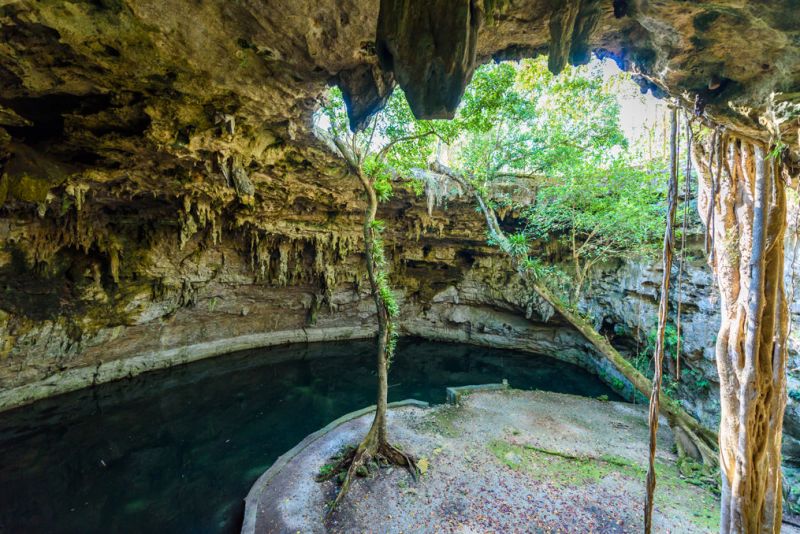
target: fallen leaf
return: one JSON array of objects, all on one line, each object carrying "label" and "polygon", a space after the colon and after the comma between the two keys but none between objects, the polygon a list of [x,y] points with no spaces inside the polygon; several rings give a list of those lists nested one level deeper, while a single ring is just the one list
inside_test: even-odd
[{"label": "fallen leaf", "polygon": [[424,475],[427,471],[429,467],[429,462],[427,458],[423,457],[417,463],[420,473]]}]

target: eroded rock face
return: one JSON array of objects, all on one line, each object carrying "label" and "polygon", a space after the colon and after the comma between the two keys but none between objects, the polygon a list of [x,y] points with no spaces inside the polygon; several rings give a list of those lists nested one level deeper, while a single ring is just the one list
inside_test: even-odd
[{"label": "eroded rock face", "polygon": [[[662,270],[657,258],[612,263],[600,266],[592,271],[587,290],[582,294],[581,308],[595,320],[595,326],[616,340],[617,344],[629,355],[652,352],[652,342],[648,348],[648,337],[652,336],[656,328]],[[690,248],[688,261],[682,277],[681,293],[682,381],[687,386],[680,391],[680,396],[691,412],[711,427],[718,425],[719,411],[719,394],[715,355],[715,341],[720,322],[718,292],[710,269],[703,258],[702,246]],[[673,271],[670,295],[670,324],[675,326],[678,297],[678,268],[677,261]],[[675,365],[671,363],[670,368],[674,372]]]},{"label": "eroded rock face", "polygon": [[[702,243],[689,247],[687,264],[682,277],[681,294],[682,377],[676,393],[688,410],[710,427],[718,426],[720,416],[719,397],[719,382],[715,356],[716,334],[720,326],[719,296],[715,280],[703,256]],[[653,334],[656,325],[660,282],[662,275],[659,261],[655,259],[612,263],[600,266],[591,273],[588,288],[584,293],[580,306],[590,316],[596,319],[596,329],[605,331],[627,355],[635,355],[638,351],[647,352],[647,338]],[[785,463],[800,467],[800,407],[791,393],[784,420],[783,456]],[[789,339],[788,391],[800,392],[800,382],[795,371],[800,365],[800,304],[794,302],[791,307],[791,335]],[[793,277],[796,285],[800,279],[800,262],[793,261],[794,247],[787,243],[787,259],[785,265],[785,277],[787,288],[791,288]],[[678,270],[677,264],[673,269],[670,299],[670,322],[675,322],[679,290],[677,282]],[[799,486],[793,501],[798,501],[800,490]]]},{"label": "eroded rock face", "polygon": [[[0,255],[0,390],[60,379],[76,368],[99,380],[140,367],[108,367],[142,354],[159,354],[182,347],[271,332],[301,332],[303,328],[361,327],[370,323],[358,248],[362,205],[357,184],[310,134],[311,116],[327,83],[340,83],[346,90],[355,127],[382,103],[397,78],[410,94],[419,91],[419,114],[436,114],[452,107],[470,74],[472,61],[529,56],[549,50],[558,61],[581,62],[592,49],[640,72],[645,85],[700,103],[709,118],[753,136],[768,136],[758,122],[773,91],[784,91],[789,102],[800,88],[799,13],[785,2],[732,2],[720,4],[526,0],[504,1],[463,0],[468,10],[444,14],[438,4],[422,3],[438,17],[423,39],[409,39],[421,21],[393,25],[395,48],[391,73],[380,60],[376,40],[381,3],[377,0],[238,2],[178,0],[19,1],[0,6]],[[483,324],[476,309],[505,307],[486,294],[473,297],[475,310],[432,299],[457,281],[490,276],[490,269],[469,270],[494,255],[483,247],[483,230],[470,207],[429,217],[420,200],[405,192],[384,210],[391,227],[396,282],[405,292],[409,310],[448,318],[445,326]],[[534,316],[535,303],[515,303],[507,313]],[[420,3],[395,1],[401,12]],[[785,140],[793,145],[796,135],[787,128]]]}]

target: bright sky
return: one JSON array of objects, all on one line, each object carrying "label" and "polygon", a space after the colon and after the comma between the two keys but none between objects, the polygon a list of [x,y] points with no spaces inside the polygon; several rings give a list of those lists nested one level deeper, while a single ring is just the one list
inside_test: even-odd
[{"label": "bright sky", "polygon": [[[667,108],[666,102],[653,96],[651,92],[642,95],[639,87],[634,81],[627,80],[619,84],[619,90],[616,94],[617,100],[620,106],[620,120],[621,126],[630,143],[637,143],[645,134],[645,126],[654,124],[657,120],[660,124],[664,119]],[[602,71],[603,79],[608,82],[622,73],[616,63],[609,59],[602,60],[594,59],[590,66],[596,66]]]}]

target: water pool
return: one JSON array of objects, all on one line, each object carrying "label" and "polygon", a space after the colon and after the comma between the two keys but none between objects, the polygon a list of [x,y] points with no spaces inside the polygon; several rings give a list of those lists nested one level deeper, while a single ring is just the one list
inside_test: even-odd
[{"label": "water pool", "polygon": [[[308,434],[346,413],[375,403],[374,344],[371,340],[294,345],[239,352],[63,395],[0,414],[0,532],[149,533],[239,532],[243,511],[243,499],[252,484],[278,457]],[[389,401],[414,398],[434,403],[445,402],[445,386],[498,382],[505,377],[515,389],[538,389],[622,400],[595,376],[575,366],[548,357],[466,345],[402,339],[389,375]]]}]

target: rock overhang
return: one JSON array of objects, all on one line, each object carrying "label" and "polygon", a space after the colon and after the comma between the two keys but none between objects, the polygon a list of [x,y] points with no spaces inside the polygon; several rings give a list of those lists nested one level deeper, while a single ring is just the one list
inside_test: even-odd
[{"label": "rock overhang", "polygon": [[[156,1],[36,2],[23,0],[0,7],[4,41],[0,63],[4,129],[16,128],[31,115],[30,102],[37,99],[55,117],[50,123],[89,113],[93,117],[108,109],[130,109],[139,101],[152,122],[143,135],[158,139],[162,127],[185,139],[201,129],[219,125],[218,114],[235,115],[241,128],[284,130],[289,123],[302,130],[326,83],[337,82],[349,87],[353,99],[364,100],[372,90],[377,106],[395,81],[404,88],[417,115],[428,118],[451,116],[475,65],[496,58],[520,58],[546,52],[555,71],[568,62],[585,63],[590,51],[616,60],[623,68],[634,71],[645,86],[699,105],[713,120],[755,136],[764,136],[759,121],[773,93],[781,93],[783,102],[794,102],[800,83],[800,11],[790,2],[728,2],[720,4],[583,0],[447,1],[384,0],[332,2],[222,2]],[[78,106],[58,105],[48,98],[61,94],[80,101]],[[106,98],[115,102],[98,109],[90,101]],[[95,122],[119,123],[119,117],[95,117]],[[68,130],[90,130],[89,125],[77,123]],[[40,110],[33,125],[48,121]],[[162,112],[174,115],[167,122]],[[179,132],[191,125],[195,131]]]},{"label": "rock overhang", "polygon": [[[194,302],[195,289],[235,264],[233,256],[257,278],[273,270],[285,284],[287,247],[308,259],[310,247],[325,252],[306,264],[334,261],[357,235],[361,206],[357,184],[345,177],[343,165],[312,136],[312,116],[327,85],[338,82],[349,99],[356,125],[381,105],[397,82],[418,98],[416,112],[438,116],[451,113],[475,64],[549,54],[554,71],[567,62],[584,62],[590,50],[633,72],[643,85],[702,110],[706,121],[763,141],[775,136],[761,123],[771,102],[790,112],[800,93],[800,15],[792,2],[731,0],[713,4],[682,2],[509,0],[407,1],[395,0],[243,1],[143,0],[17,0],[0,6],[0,233],[0,267],[11,290],[0,296],[0,330],[7,341],[0,354],[35,355],[46,349],[25,346],[21,339],[50,339],[55,354],[76,353],[101,328],[138,324],[131,311],[155,303],[166,310],[152,321],[165,321]],[[379,14],[385,4],[402,13],[424,14],[424,40],[415,24],[395,24],[379,33]],[[428,221],[421,212],[397,204],[410,240],[447,221]],[[46,282],[53,303],[44,319],[32,309],[31,291]],[[796,123],[786,122],[781,133],[787,146],[796,147]],[[307,282],[330,276],[297,260]],[[395,52],[389,62],[378,44],[393,35]],[[230,284],[243,284],[246,274],[237,271]],[[60,333],[35,337],[41,327]],[[431,96],[428,85],[447,89]],[[458,60],[444,60],[447,50]]]}]

